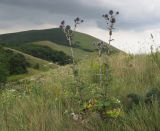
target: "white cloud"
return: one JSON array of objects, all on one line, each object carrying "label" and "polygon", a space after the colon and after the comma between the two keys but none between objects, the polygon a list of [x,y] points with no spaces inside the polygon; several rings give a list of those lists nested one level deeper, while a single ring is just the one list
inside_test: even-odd
[{"label": "white cloud", "polygon": [[[114,41],[111,44],[116,47],[128,53],[138,54],[141,53],[150,53],[150,49],[151,45],[153,45],[155,49],[156,48],[160,46],[160,40],[159,42],[160,36],[160,30],[158,29],[154,29],[156,30],[151,30],[139,31],[139,32],[132,30],[121,30],[114,32],[113,33],[113,37]],[[80,28],[79,31],[86,33],[87,33],[100,39],[107,42],[109,37],[108,35],[108,31],[100,28],[92,21],[92,26],[85,26]],[[152,42],[151,38],[151,34],[153,34],[155,43]]]}]

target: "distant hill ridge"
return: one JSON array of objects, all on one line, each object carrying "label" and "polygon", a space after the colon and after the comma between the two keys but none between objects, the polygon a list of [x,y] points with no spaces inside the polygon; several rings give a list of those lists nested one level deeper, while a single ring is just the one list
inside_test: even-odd
[{"label": "distant hill ridge", "polygon": [[[35,30],[32,30],[20,32],[14,33],[4,34],[0,35],[0,44],[7,44],[8,46],[12,46],[14,44],[18,45],[28,43],[43,41],[49,41],[57,44],[60,45],[68,46],[68,43],[64,34],[61,30],[62,29],[56,28],[52,28],[54,29]],[[78,48],[82,49],[86,51],[90,51],[95,49],[95,48],[92,44],[93,42],[98,41],[100,40],[96,38],[87,34],[82,33],[78,32],[75,32],[74,35],[74,43],[76,43],[76,48]],[[116,48],[112,46],[111,45],[112,50],[117,51],[121,51]]]}]

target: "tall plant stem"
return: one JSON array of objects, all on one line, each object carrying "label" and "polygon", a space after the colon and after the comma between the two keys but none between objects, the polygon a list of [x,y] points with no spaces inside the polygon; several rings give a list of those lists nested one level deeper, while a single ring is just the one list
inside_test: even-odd
[{"label": "tall plant stem", "polygon": [[[109,56],[110,52],[110,48],[111,40],[112,36],[110,34],[109,37],[108,44],[109,46],[108,47],[107,56]],[[106,64],[106,81],[108,81],[109,77],[109,68],[107,64],[107,61]]]},{"label": "tall plant stem", "polygon": [[72,42],[70,38],[68,38],[69,43],[70,47],[71,54],[72,58],[72,64],[75,65],[75,64],[74,51],[73,52]]},{"label": "tall plant stem", "polygon": [[99,74],[100,76],[99,75],[100,83],[100,87],[102,84],[102,61],[100,56],[99,58],[99,67],[100,65],[99,70]]},{"label": "tall plant stem", "polygon": [[109,43],[108,50],[108,56],[110,53],[110,49],[111,41],[111,37],[113,36],[109,35],[109,40],[108,45]]}]

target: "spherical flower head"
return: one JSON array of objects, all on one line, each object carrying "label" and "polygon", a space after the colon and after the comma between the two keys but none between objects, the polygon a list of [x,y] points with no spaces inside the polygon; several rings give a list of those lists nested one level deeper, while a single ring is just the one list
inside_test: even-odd
[{"label": "spherical flower head", "polygon": [[97,45],[97,46],[101,46],[101,45],[100,41]]},{"label": "spherical flower head", "polygon": [[108,14],[105,14],[101,16],[105,18],[105,19],[109,19],[109,18]]},{"label": "spherical flower head", "polygon": [[65,23],[64,19],[61,23],[61,25],[64,25]]},{"label": "spherical flower head", "polygon": [[65,26],[61,25],[59,27],[60,29],[64,29],[62,28]]},{"label": "spherical flower head", "polygon": [[104,45],[104,42],[103,41],[99,42],[102,44],[100,45]]},{"label": "spherical flower head", "polygon": [[81,23],[85,22],[83,21],[85,20],[81,20]]},{"label": "spherical flower head", "polygon": [[78,17],[74,20],[77,22],[81,21],[80,20],[80,18]]},{"label": "spherical flower head", "polygon": [[114,11],[113,13],[113,10],[110,10],[109,13],[111,15],[113,15]]},{"label": "spherical flower head", "polygon": [[108,14],[103,15],[106,17],[104,18],[108,18]]},{"label": "spherical flower head", "polygon": [[68,24],[66,27],[66,30],[70,30],[71,28]]}]

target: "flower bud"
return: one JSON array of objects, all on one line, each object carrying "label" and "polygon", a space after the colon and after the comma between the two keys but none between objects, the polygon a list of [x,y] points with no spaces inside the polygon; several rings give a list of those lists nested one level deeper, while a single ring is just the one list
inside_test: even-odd
[{"label": "flower bud", "polygon": [[113,10],[110,10],[109,13],[111,15],[113,15],[114,11],[113,13]]},{"label": "flower bud", "polygon": [[66,27],[66,30],[70,30],[71,28],[68,24]]},{"label": "flower bud", "polygon": [[61,23],[61,25],[64,25],[65,23],[64,19]]}]

